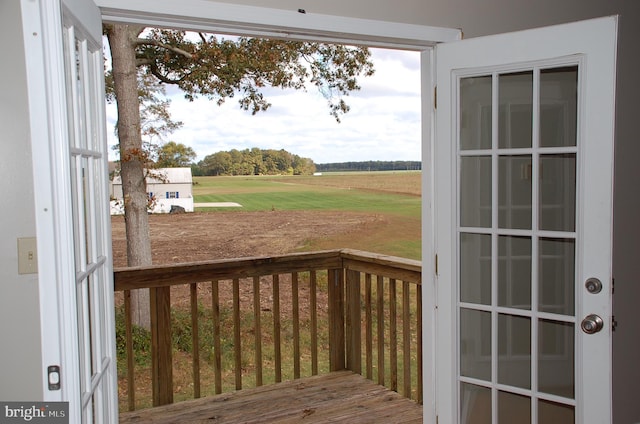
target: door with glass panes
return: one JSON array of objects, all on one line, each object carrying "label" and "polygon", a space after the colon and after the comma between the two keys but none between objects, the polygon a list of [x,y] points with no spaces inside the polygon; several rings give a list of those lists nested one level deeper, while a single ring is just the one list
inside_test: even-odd
[{"label": "door with glass panes", "polygon": [[435,145],[437,288],[437,336],[436,405],[439,422],[477,423],[601,423],[610,421],[611,371],[611,232],[613,128],[616,18],[601,19],[440,45],[437,49],[437,135]]},{"label": "door with glass panes", "polygon": [[92,0],[57,0],[53,1],[25,1],[21,4],[27,62],[27,81],[30,98],[30,119],[33,133],[32,148],[36,172],[34,195],[37,205],[38,241],[39,256],[39,292],[42,323],[43,399],[47,401],[64,401],[69,403],[67,420],[71,423],[116,423],[118,418],[113,291],[113,275],[111,251],[106,130],[104,106],[104,61],[102,49],[102,21],[100,11]]}]

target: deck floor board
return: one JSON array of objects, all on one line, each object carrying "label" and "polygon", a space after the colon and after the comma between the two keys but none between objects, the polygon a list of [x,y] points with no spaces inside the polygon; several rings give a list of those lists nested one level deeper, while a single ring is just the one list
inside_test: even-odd
[{"label": "deck floor board", "polygon": [[336,423],[340,422],[357,423],[422,423],[422,406],[361,376],[348,371],[341,371],[319,376],[311,377],[182,402],[164,406],[119,414],[121,424],[140,423],[168,424],[173,423],[222,423],[226,424],[245,423],[257,424],[262,423]]}]

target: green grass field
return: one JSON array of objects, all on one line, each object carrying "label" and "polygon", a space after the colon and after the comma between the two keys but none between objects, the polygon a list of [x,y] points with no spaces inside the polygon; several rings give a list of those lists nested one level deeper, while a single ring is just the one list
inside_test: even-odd
[{"label": "green grass field", "polygon": [[197,208],[202,211],[219,212],[292,210],[332,211],[370,213],[384,217],[385,224],[354,237],[332,240],[310,240],[306,250],[340,247],[348,247],[420,260],[421,234],[420,228],[421,206],[420,188],[421,172],[372,172],[368,173],[348,173],[324,174],[320,176],[236,177],[194,177],[194,199],[196,203],[217,202],[235,202],[241,204],[243,208]]}]

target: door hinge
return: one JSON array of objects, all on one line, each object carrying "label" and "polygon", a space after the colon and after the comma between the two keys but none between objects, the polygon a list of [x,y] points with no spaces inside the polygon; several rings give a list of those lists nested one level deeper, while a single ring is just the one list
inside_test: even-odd
[{"label": "door hinge", "polygon": [[437,109],[437,86],[434,86],[433,98],[434,100],[434,109],[438,110]]},{"label": "door hinge", "polygon": [[612,315],[611,320],[611,326],[612,332],[616,331],[617,326],[618,324],[616,320],[614,315]]},{"label": "door hinge", "polygon": [[613,295],[615,292],[615,278],[612,278],[611,283],[611,294]]},{"label": "door hinge", "polygon": [[438,256],[436,253],[435,258],[435,274],[437,277],[438,273]]}]

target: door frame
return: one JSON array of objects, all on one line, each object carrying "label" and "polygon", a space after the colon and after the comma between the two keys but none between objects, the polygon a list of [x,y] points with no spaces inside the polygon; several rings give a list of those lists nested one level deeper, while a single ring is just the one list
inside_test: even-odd
[{"label": "door frame", "polygon": [[353,43],[366,45],[372,47],[386,47],[409,50],[424,50],[442,42],[447,42],[461,39],[462,33],[460,29],[422,25],[309,13],[301,9],[297,11],[226,3],[204,0],[184,0],[179,3],[165,0],[154,2],[152,7],[144,0],[96,0],[104,21],[136,24],[213,32],[235,35],[256,36],[286,39],[307,40],[336,43]]},{"label": "door frame", "polygon": [[418,25],[316,14],[306,14],[278,9],[213,2],[206,0],[183,0],[179,3],[164,1],[154,3],[153,8],[145,7],[145,0],[94,0],[100,9],[105,22],[138,24],[241,35],[366,45],[370,47],[390,48],[421,52],[421,127],[422,162],[428,164],[427,170],[422,172],[422,234],[423,366],[423,403],[425,422],[435,423],[437,394],[435,377],[436,315],[436,299],[433,203],[434,195],[435,87],[435,61],[434,45],[461,40],[463,36],[460,29]]},{"label": "door frame", "polygon": [[[580,166],[577,171],[577,194],[585,204],[596,204],[598,213],[591,216],[588,223],[578,203],[576,207],[576,222],[583,222],[576,230],[576,241],[581,244],[583,253],[576,257],[576,281],[583,281],[591,277],[598,277],[603,283],[602,295],[607,296],[606,307],[591,294],[576,306],[576,353],[576,369],[584,365],[580,352],[597,349],[603,358],[608,358],[609,382],[604,383],[588,376],[583,380],[576,374],[576,401],[588,405],[582,398],[585,394],[581,387],[598,387],[597,392],[609,398],[607,411],[594,407],[586,415],[595,422],[609,422],[611,418],[612,374],[611,327],[612,256],[600,252],[612,252],[613,152],[615,113],[615,76],[617,29],[617,17],[613,16],[541,28],[522,31],[511,34],[500,42],[515,43],[515,34],[535,35],[537,44],[544,46],[553,46],[552,53],[532,53],[522,48],[513,56],[505,48],[489,59],[484,53],[483,44],[499,38],[502,34],[466,40],[448,45],[454,49],[444,53],[435,47],[441,63],[454,55],[460,55],[455,65],[456,70],[484,70],[488,73],[500,65],[542,63],[553,64],[557,58],[560,64],[570,59],[574,61],[583,60],[584,69],[579,84],[584,97],[579,113],[578,137],[584,139],[580,155],[601,159],[607,165],[597,172],[590,172]],[[458,422],[457,361],[457,337],[456,298],[458,277],[457,264],[457,167],[452,165],[456,159],[456,146],[451,142],[437,142],[435,148],[437,159],[434,163],[436,186],[435,192],[436,236],[434,247],[438,255],[437,302],[438,312],[436,360],[438,364],[436,375],[438,415],[445,422]],[[442,68],[436,75],[442,91],[448,94],[439,96],[437,124],[439,132],[438,137],[444,140],[455,140],[457,120],[456,99],[455,74]],[[599,314],[605,321],[605,326],[600,334],[585,337],[579,330],[579,321],[589,313]],[[577,53],[573,47],[562,42],[567,30],[573,33],[587,33],[584,50]],[[597,121],[608,113],[612,119],[596,131],[585,131],[585,122]],[[612,78],[587,84],[589,70],[594,74],[599,70]],[[603,243],[590,245],[584,242],[586,235],[601,239]],[[595,337],[607,337],[609,344],[604,349]],[[603,148],[593,141],[598,139],[613,140]],[[583,422],[584,418],[576,407],[576,422]],[[464,54],[454,51],[464,43]],[[584,291],[584,287],[576,287],[576,296]],[[609,194],[598,198],[596,192]],[[585,256],[596,260],[581,261]],[[584,186],[597,188],[587,191]]]}]

